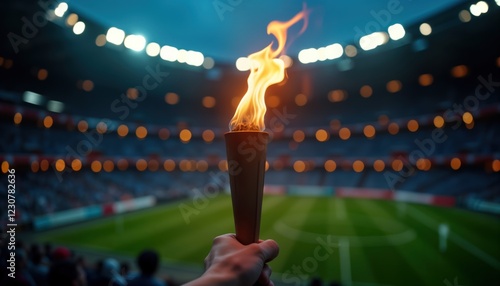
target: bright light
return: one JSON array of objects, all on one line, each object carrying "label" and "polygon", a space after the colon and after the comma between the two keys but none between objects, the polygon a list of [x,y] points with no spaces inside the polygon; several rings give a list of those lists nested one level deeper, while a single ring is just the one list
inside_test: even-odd
[{"label": "bright light", "polygon": [[244,57],[241,57],[236,60],[236,68],[240,71],[246,71],[250,69],[250,60],[248,58]]},{"label": "bright light", "polygon": [[308,48],[310,49],[301,50],[298,55],[299,61],[304,64],[317,62],[319,58],[319,51],[313,48]]},{"label": "bright light", "polygon": [[323,61],[327,59],[326,50],[326,48],[324,47],[320,47],[322,48],[317,49],[318,59],[319,61]]},{"label": "bright light", "polygon": [[476,4],[472,4],[469,9],[472,15],[476,16],[476,17],[480,15],[481,13],[481,9]]},{"label": "bright light", "polygon": [[55,15],[59,17],[62,17],[68,9],[68,4],[64,2],[62,2],[55,8],[54,13]]},{"label": "bright light", "polygon": [[364,36],[360,39],[359,43],[361,48],[366,51],[369,50],[375,49],[375,48],[388,42],[388,37],[387,33],[383,32],[374,32],[374,33]]},{"label": "bright light", "polygon": [[159,55],[160,51],[160,45],[154,42],[150,43],[149,43],[146,48],[146,52],[149,56],[154,57],[158,55]]},{"label": "bright light", "polygon": [[345,54],[349,57],[353,57],[357,55],[357,50],[355,46],[353,45],[349,45],[345,47]]},{"label": "bright light", "polygon": [[77,35],[79,35],[83,33],[85,29],[85,23],[81,21],[78,21],[73,27],[73,32]]},{"label": "bright light", "polygon": [[470,21],[471,19],[471,15],[468,10],[464,10],[460,11],[459,15],[459,19],[463,22],[465,23]]},{"label": "bright light", "polygon": [[336,43],[331,45],[330,45],[325,48],[326,55],[329,60],[335,59],[341,57],[343,54],[343,48],[340,44]]},{"label": "bright light", "polygon": [[213,58],[209,57],[205,57],[204,59],[203,66],[205,69],[210,69],[214,67],[215,63]]},{"label": "bright light", "polygon": [[421,34],[425,36],[430,35],[432,33],[432,29],[430,25],[427,23],[422,23],[419,28]]},{"label": "bright light", "polygon": [[168,61],[173,62],[177,59],[178,49],[174,47],[170,46],[163,46],[160,51],[160,57],[164,60]]},{"label": "bright light", "polygon": [[186,59],[186,63],[189,65],[196,66],[200,66],[202,65],[204,61],[204,57],[202,53],[201,52],[193,51],[188,51],[187,54]]},{"label": "bright light", "polygon": [[23,94],[23,101],[36,105],[41,105],[44,99],[43,100],[43,96],[37,93],[29,91],[25,91]]},{"label": "bright light", "polygon": [[109,29],[108,30],[106,36],[106,40],[110,43],[117,45],[121,45],[125,37],[125,33],[123,30],[113,27]]},{"label": "bright light", "polygon": [[47,110],[58,113],[62,112],[64,108],[64,103],[58,101],[50,100],[49,100],[47,104]]},{"label": "bright light", "polygon": [[142,51],[145,47],[146,43],[146,39],[143,36],[139,35],[129,35],[125,38],[124,42],[124,46],[129,49],[136,51]]},{"label": "bright light", "polygon": [[476,5],[476,7],[479,11],[481,13],[487,13],[489,8],[488,4],[484,1],[479,1]]},{"label": "bright light", "polygon": [[397,40],[402,39],[405,35],[405,31],[404,27],[400,24],[395,24],[388,27],[388,29],[389,35],[392,40]]},{"label": "bright light", "polygon": [[500,0],[495,0],[496,3],[499,7],[500,5]]},{"label": "bright light", "polygon": [[180,63],[185,63],[187,59],[187,51],[183,49],[180,49],[178,53],[177,52],[177,56],[176,60]]},{"label": "bright light", "polygon": [[300,51],[298,55],[299,61],[304,64],[311,63],[318,61],[332,60],[340,57],[344,54],[343,48],[340,44],[336,43],[325,47],[321,47],[317,49],[313,48],[305,49]]}]

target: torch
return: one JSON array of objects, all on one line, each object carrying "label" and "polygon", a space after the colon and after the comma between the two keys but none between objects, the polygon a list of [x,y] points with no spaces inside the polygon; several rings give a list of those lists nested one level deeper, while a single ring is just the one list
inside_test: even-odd
[{"label": "torch", "polygon": [[[230,132],[225,134],[226,149],[236,237],[239,242],[245,245],[258,242],[259,238],[267,146],[269,139],[269,134],[265,132],[264,118],[266,113],[265,92],[270,85],[281,82],[285,75],[285,65],[283,61],[277,58],[284,49],[287,36],[287,29],[307,15],[307,11],[302,11],[286,22],[272,21],[267,28],[267,33],[276,37],[278,44],[276,49],[272,49],[272,43],[262,50],[250,55],[246,59],[250,72],[247,82],[248,90],[242,98],[229,125]],[[307,21],[304,21],[304,26],[301,31],[305,30]]]}]

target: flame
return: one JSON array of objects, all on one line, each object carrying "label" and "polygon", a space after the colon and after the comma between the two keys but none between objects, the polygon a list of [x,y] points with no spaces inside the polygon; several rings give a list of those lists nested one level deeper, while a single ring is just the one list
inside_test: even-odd
[{"label": "flame", "polygon": [[262,131],[265,129],[264,118],[266,112],[265,97],[265,92],[269,86],[280,82],[284,79],[285,73],[285,69],[284,62],[277,58],[285,48],[287,36],[287,29],[302,19],[304,19],[304,25],[300,33],[304,31],[307,25],[307,10],[303,10],[287,22],[273,21],[268,24],[266,33],[274,35],[278,42],[278,46],[274,51],[272,48],[272,43],[262,50],[248,56],[251,65],[250,74],[247,81],[249,88],[241,100],[229,125],[230,131]]}]

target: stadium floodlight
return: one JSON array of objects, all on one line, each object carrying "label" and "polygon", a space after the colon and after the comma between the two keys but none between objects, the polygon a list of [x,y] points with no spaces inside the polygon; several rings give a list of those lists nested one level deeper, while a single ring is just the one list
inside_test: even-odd
[{"label": "stadium floodlight", "polygon": [[141,35],[128,35],[125,39],[124,41],[124,45],[125,47],[134,51],[141,51],[145,48],[146,44],[146,39]]},{"label": "stadium floodlight", "polygon": [[64,103],[60,102],[61,101],[49,100],[47,104],[47,110],[58,113],[62,112],[64,108]]},{"label": "stadium floodlight", "polygon": [[472,4],[469,9],[472,15],[476,16],[476,17],[480,16],[481,12],[480,8],[475,4]]},{"label": "stadium floodlight", "polygon": [[186,63],[189,65],[196,66],[200,66],[202,65],[204,61],[204,57],[202,53],[201,52],[193,51],[188,51],[186,57]]},{"label": "stadium floodlight", "polygon": [[174,47],[165,45],[165,46],[162,47],[160,51],[160,57],[164,60],[168,61],[173,62],[177,59],[178,49]]},{"label": "stadium floodlight", "polygon": [[54,14],[59,17],[63,17],[65,13],[68,9],[68,4],[64,2],[60,2],[56,8],[55,7]]},{"label": "stadium floodlight", "polygon": [[149,56],[154,57],[160,54],[160,49],[161,51],[160,45],[158,43],[152,42],[153,43],[149,43],[146,47],[146,52]]},{"label": "stadium floodlight", "polygon": [[178,53],[177,54],[176,60],[180,63],[185,63],[187,59],[187,51],[183,49],[180,49]]},{"label": "stadium floodlight", "polygon": [[240,71],[246,71],[250,69],[250,60],[246,57],[239,57],[236,61],[235,66],[236,64],[236,68]]},{"label": "stadium floodlight", "polygon": [[483,13],[483,14],[488,12],[489,8],[488,4],[484,1],[479,1],[476,5],[477,9],[482,13]]},{"label": "stadium floodlight", "polygon": [[427,36],[431,34],[432,32],[432,30],[431,26],[427,23],[423,23],[419,26],[419,30],[422,35]]},{"label": "stadium floodlight", "polygon": [[44,99],[45,98],[41,95],[37,93],[30,91],[25,91],[23,94],[23,101],[27,102],[28,103],[36,105],[40,105],[43,103]]},{"label": "stadium floodlight", "polygon": [[73,32],[77,35],[79,35],[83,33],[85,29],[85,27],[86,27],[84,22],[80,21],[78,21],[73,27]]},{"label": "stadium floodlight", "polygon": [[108,29],[106,36],[106,40],[110,43],[117,45],[121,45],[122,44],[125,37],[125,32],[122,30],[115,27],[111,27],[113,28]]},{"label": "stadium floodlight", "polygon": [[325,51],[327,59],[331,60],[333,59],[340,58],[343,54],[343,48],[340,44],[336,43],[331,45],[330,45],[325,48]]},{"label": "stadium floodlight", "polygon": [[203,64],[202,64],[205,69],[212,69],[214,67],[215,63],[214,59],[210,57],[204,57],[204,61]]},{"label": "stadium floodlight", "polygon": [[310,49],[305,49],[300,51],[298,55],[299,61],[304,64],[317,62],[319,58],[319,54],[317,49],[313,48],[308,48]]},{"label": "stadium floodlight", "polygon": [[368,35],[363,36],[360,40],[359,43],[361,48],[366,51],[374,49],[379,46],[384,44],[388,42],[388,37],[387,33],[383,32],[375,32]]},{"label": "stadium floodlight", "polygon": [[402,39],[405,35],[405,31],[404,27],[400,24],[395,24],[388,27],[389,37],[393,40],[397,40]]}]

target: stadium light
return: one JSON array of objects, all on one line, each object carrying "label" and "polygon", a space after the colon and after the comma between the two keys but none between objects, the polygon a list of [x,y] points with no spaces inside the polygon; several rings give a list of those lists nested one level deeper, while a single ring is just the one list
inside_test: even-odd
[{"label": "stadium light", "polygon": [[44,97],[41,95],[37,93],[29,91],[25,91],[23,94],[23,101],[36,105],[41,105],[44,100]]},{"label": "stadium light", "polygon": [[311,63],[313,63],[319,60],[319,55],[318,50],[317,50],[314,48],[308,48],[310,49],[305,49],[300,51],[298,55],[299,61],[304,64]]},{"label": "stadium light", "polygon": [[64,108],[64,103],[60,102],[61,101],[49,100],[47,104],[47,110],[58,113],[62,112]]},{"label": "stadium light", "polygon": [[167,46],[163,46],[160,51],[160,57],[164,60],[168,61],[173,62],[177,59],[178,49],[174,47],[165,45]]},{"label": "stadium light", "polygon": [[331,60],[334,59],[341,57],[343,54],[343,48],[340,44],[336,43],[325,47],[325,51],[327,59]]},{"label": "stadium light", "polygon": [[388,27],[388,29],[389,35],[392,40],[397,40],[402,39],[405,35],[405,31],[404,27],[400,24],[395,24]]},{"label": "stadium light", "polygon": [[117,45],[121,45],[122,44],[125,37],[125,32],[122,30],[115,27],[111,27],[113,28],[108,29],[106,36],[106,40],[110,43]]},{"label": "stadium light", "polygon": [[361,48],[366,51],[371,50],[388,42],[389,37],[388,37],[387,33],[383,32],[374,32],[374,33],[367,35],[363,36],[360,40],[359,43]]},{"label": "stadium light", "polygon": [[236,68],[240,71],[246,71],[250,69],[250,60],[246,57],[241,57],[237,59],[235,65],[236,63]]},{"label": "stadium light", "polygon": [[427,36],[431,34],[432,33],[432,29],[430,25],[427,23],[422,23],[419,28],[420,33],[425,36]]},{"label": "stadium light", "polygon": [[154,42],[150,43],[146,46],[146,52],[149,56],[154,57],[159,55],[161,50],[160,45]]},{"label": "stadium light", "polygon": [[55,8],[54,13],[56,16],[60,17],[64,16],[65,13],[68,9],[68,4],[64,2],[62,2]]},{"label": "stadium light", "polygon": [[489,8],[488,4],[484,1],[479,1],[476,5],[477,8],[481,14],[487,13],[489,9]]},{"label": "stadium light", "polygon": [[209,57],[204,57],[204,61],[203,64],[202,64],[205,69],[212,69],[214,67],[215,63],[213,58]]},{"label": "stadium light", "polygon": [[186,63],[189,65],[196,66],[200,66],[202,65],[204,61],[204,57],[202,53],[201,52],[193,51],[188,51],[186,57]]},{"label": "stadium light", "polygon": [[84,22],[80,21],[78,21],[73,27],[73,32],[77,35],[79,35],[83,33],[85,29],[85,27],[86,27]]},{"label": "stadium light", "polygon": [[139,35],[129,35],[125,38],[124,43],[124,45],[125,47],[134,51],[141,51],[144,49],[146,44],[146,40],[143,36]]}]

